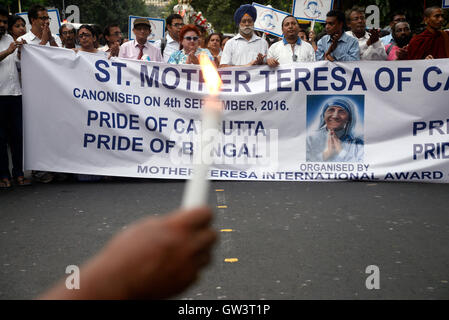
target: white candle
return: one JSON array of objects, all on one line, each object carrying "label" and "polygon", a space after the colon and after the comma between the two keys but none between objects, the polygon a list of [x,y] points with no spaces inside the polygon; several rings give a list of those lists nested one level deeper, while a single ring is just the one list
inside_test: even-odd
[{"label": "white candle", "polygon": [[189,209],[206,205],[210,183],[208,177],[209,168],[212,162],[212,157],[210,153],[211,147],[211,143],[213,143],[213,138],[219,135],[219,130],[222,111],[220,102],[218,98],[218,93],[222,82],[215,67],[206,55],[200,55],[200,62],[207,88],[208,88],[210,95],[206,100],[202,112],[201,139],[199,149],[194,150],[194,162],[193,175],[187,183],[184,193],[182,203],[182,208]]},{"label": "white candle", "polygon": [[316,20],[314,19],[311,24],[311,31],[315,30],[314,29],[315,24]]}]

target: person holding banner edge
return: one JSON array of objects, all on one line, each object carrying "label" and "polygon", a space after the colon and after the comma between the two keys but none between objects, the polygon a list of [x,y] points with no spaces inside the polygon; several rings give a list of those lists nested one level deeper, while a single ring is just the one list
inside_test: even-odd
[{"label": "person holding banner edge", "polygon": [[12,176],[18,185],[28,185],[32,182],[24,178],[23,165],[23,143],[22,139],[23,135],[22,128],[22,93],[18,71],[16,67],[17,57],[17,50],[22,46],[23,42],[15,40],[7,33],[8,25],[8,13],[5,9],[0,7],[0,189],[9,188],[12,186],[11,181],[11,174],[9,168],[9,159],[7,149],[8,143],[10,147],[13,165],[12,172]]}]

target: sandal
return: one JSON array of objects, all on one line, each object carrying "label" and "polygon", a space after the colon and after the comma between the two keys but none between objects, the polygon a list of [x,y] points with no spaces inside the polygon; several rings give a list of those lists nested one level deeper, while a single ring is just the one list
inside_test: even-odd
[{"label": "sandal", "polygon": [[12,186],[10,179],[6,178],[4,178],[0,180],[0,188],[2,189],[11,188]]},{"label": "sandal", "polygon": [[27,180],[24,176],[20,176],[16,178],[16,181],[17,185],[22,186],[26,186],[31,185],[31,182],[28,178]]}]

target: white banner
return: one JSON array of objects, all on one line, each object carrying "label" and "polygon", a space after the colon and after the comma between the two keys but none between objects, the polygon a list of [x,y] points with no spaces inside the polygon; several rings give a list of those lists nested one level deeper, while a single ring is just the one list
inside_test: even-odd
[{"label": "white banner", "polygon": [[294,0],[293,5],[293,15],[297,18],[303,20],[322,22],[325,23],[326,18],[326,14],[332,9],[334,0]]},{"label": "white banner", "polygon": [[[449,182],[449,116],[448,111],[449,59],[434,60],[381,62],[369,61],[343,63],[319,62],[284,65],[272,70],[267,66],[219,69],[224,84],[220,96],[224,111],[221,132],[211,134],[216,138],[210,149],[215,161],[210,173],[211,179],[282,181],[367,180],[433,182]],[[25,169],[102,175],[182,179],[191,177],[192,152],[199,152],[198,136],[201,111],[208,93],[197,65],[176,65],[114,58],[108,61],[103,56],[44,46],[24,45],[22,63]]]},{"label": "white banner", "polygon": [[449,8],[449,0],[443,0],[442,4],[442,8]]},{"label": "white banner", "polygon": [[[47,10],[50,20],[50,26],[49,26],[52,33],[59,36],[59,29],[61,24],[60,20],[59,11],[56,9],[49,9]],[[26,30],[28,33],[31,29],[31,25],[28,16],[28,12],[20,12],[22,13],[17,13],[15,14],[20,16],[25,20],[26,24]]]},{"label": "white banner", "polygon": [[134,20],[139,18],[143,18],[147,19],[150,23],[151,27],[151,32],[149,36],[148,37],[148,41],[150,42],[154,42],[158,40],[163,39],[165,34],[165,20],[163,19],[155,18],[143,17],[133,16],[129,16],[128,29],[128,38],[129,40],[133,40],[135,39],[135,35],[133,31],[133,26]]},{"label": "white banner", "polygon": [[282,22],[285,17],[291,14],[270,7],[261,5],[253,2],[252,5],[256,8],[257,12],[257,18],[255,22],[254,26],[256,30],[269,33],[279,37],[283,37],[282,26]]}]

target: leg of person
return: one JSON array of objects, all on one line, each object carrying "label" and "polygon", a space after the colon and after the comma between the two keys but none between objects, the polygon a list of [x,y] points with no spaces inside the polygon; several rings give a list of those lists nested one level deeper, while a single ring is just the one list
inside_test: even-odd
[{"label": "leg of person", "polygon": [[23,136],[22,113],[22,96],[17,96],[12,98],[12,107],[10,111],[11,115],[11,122],[9,134],[9,142],[11,153],[13,166],[12,171],[12,175],[18,185],[21,186],[30,185],[32,181],[25,179],[23,169]]},{"label": "leg of person", "polygon": [[9,165],[9,161],[7,149],[7,136],[8,112],[9,105],[7,96],[0,96],[0,106],[1,104],[0,111],[0,188],[7,188],[11,187]]}]

